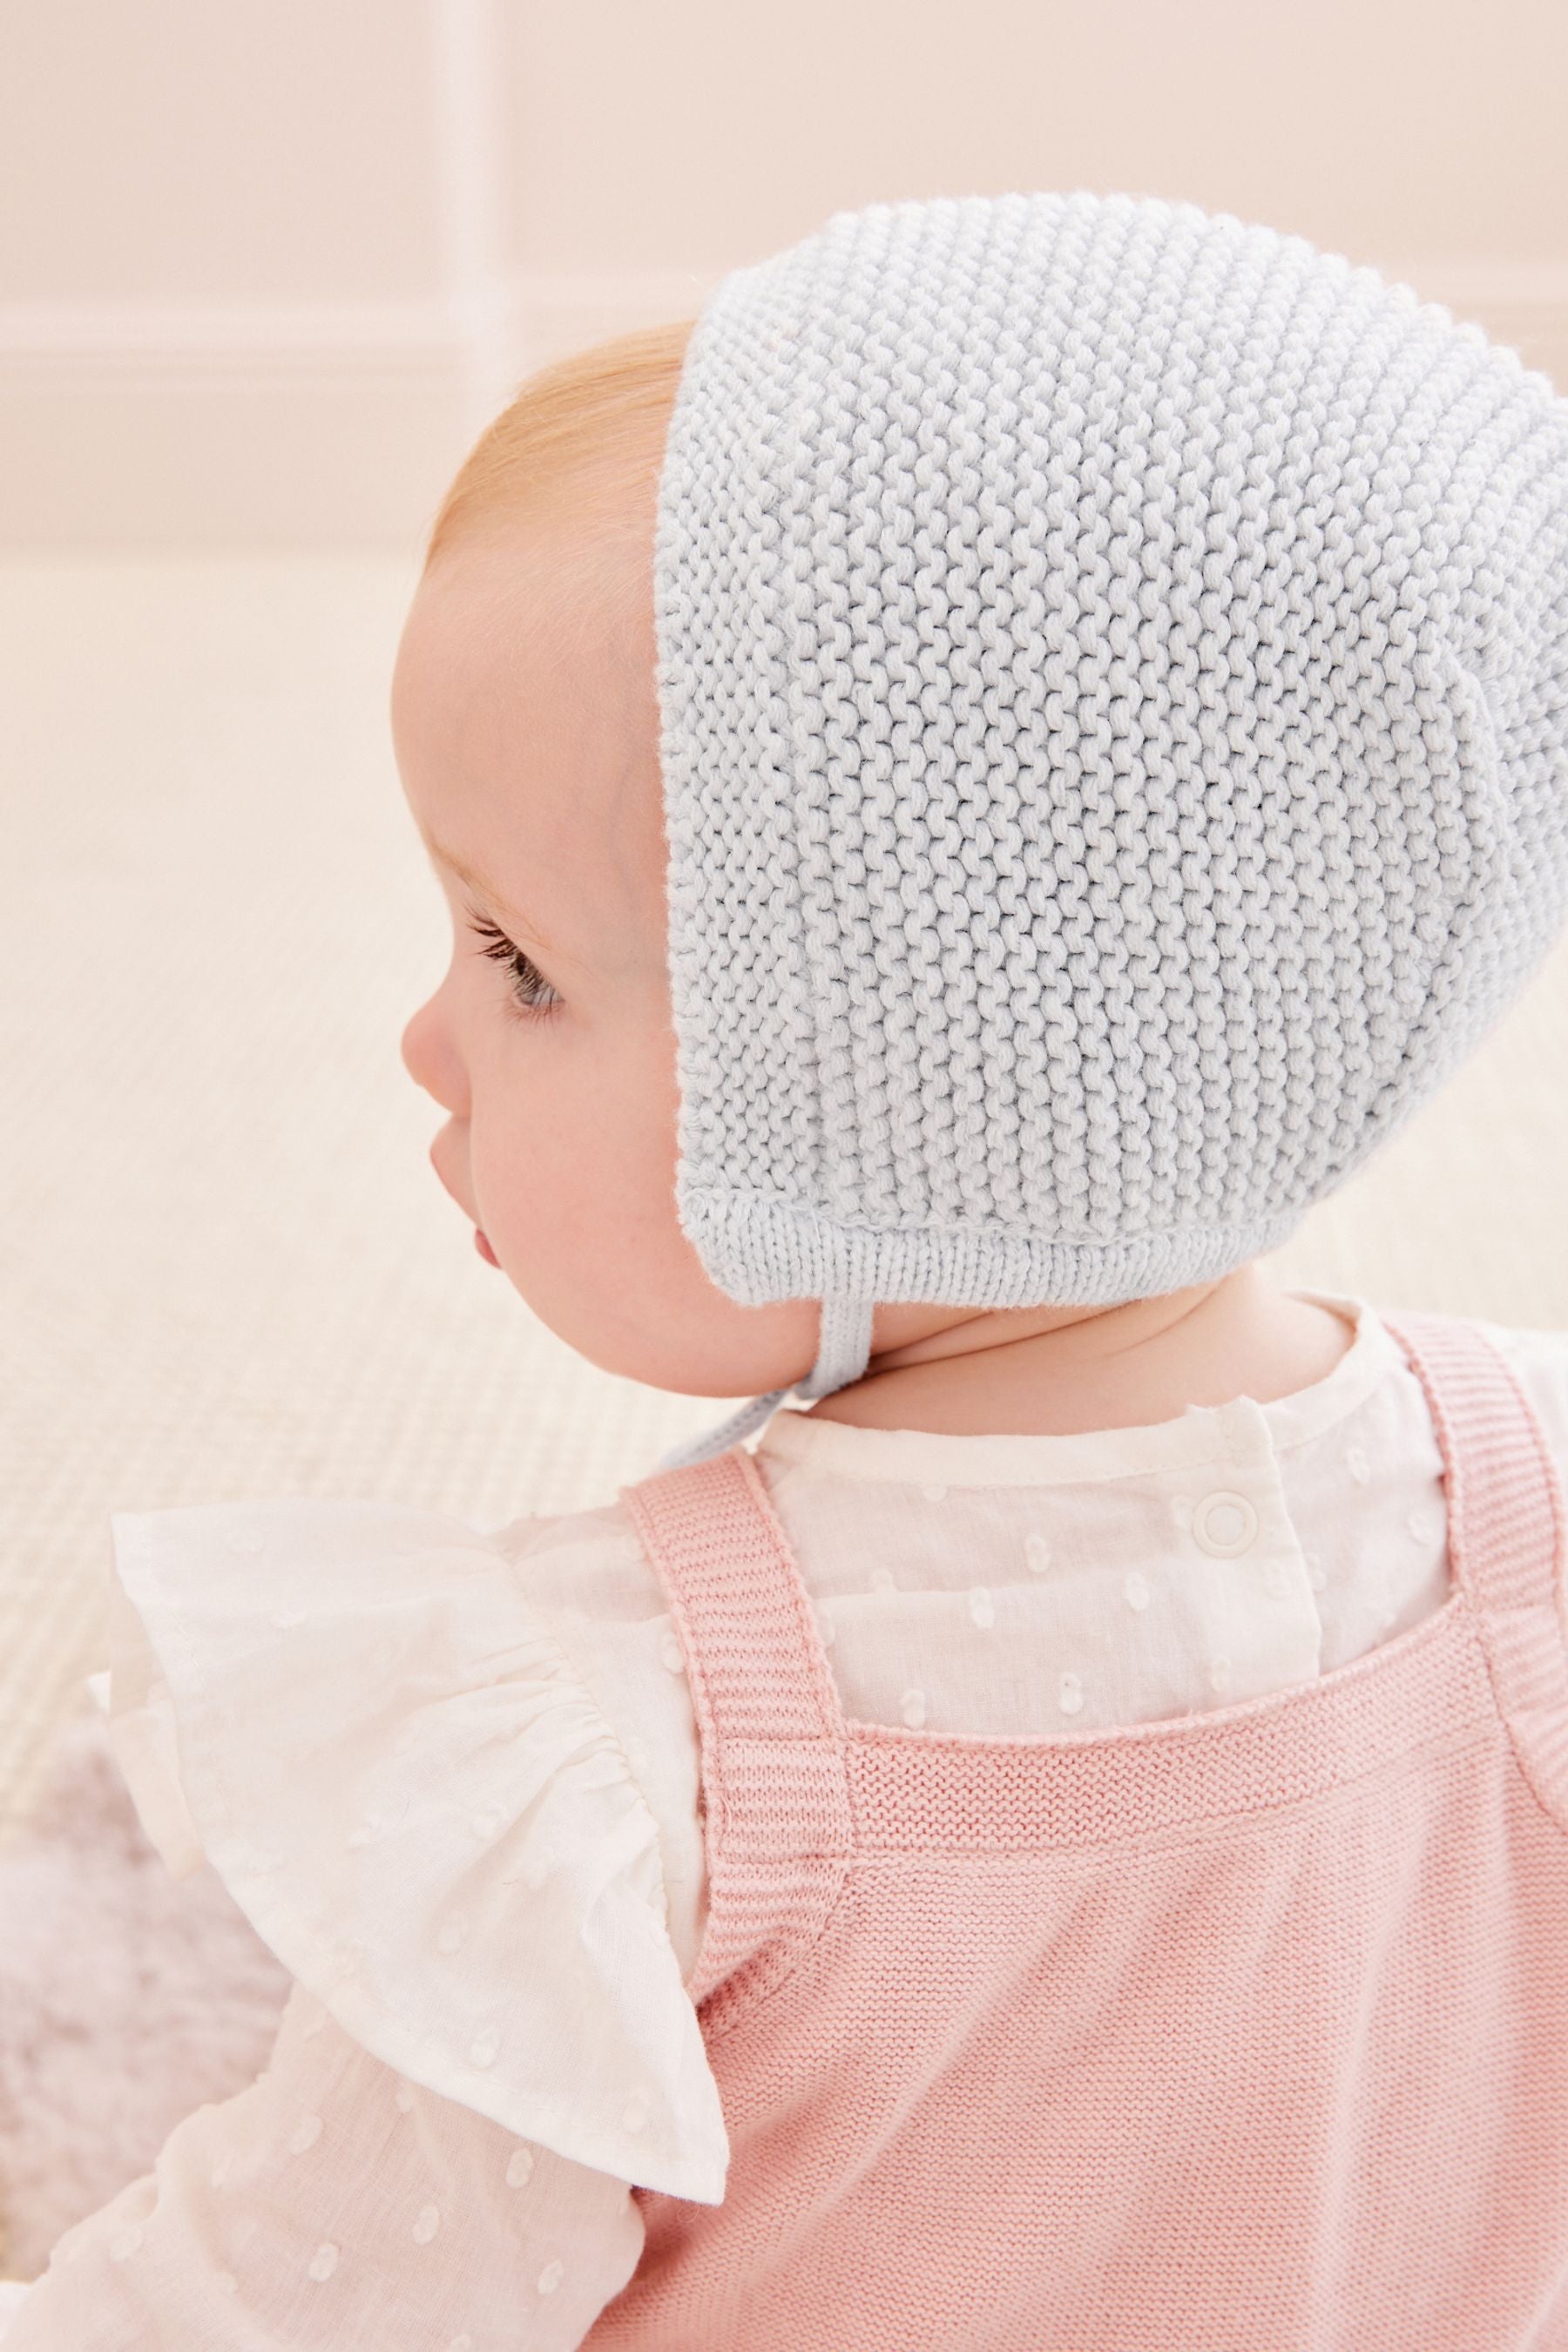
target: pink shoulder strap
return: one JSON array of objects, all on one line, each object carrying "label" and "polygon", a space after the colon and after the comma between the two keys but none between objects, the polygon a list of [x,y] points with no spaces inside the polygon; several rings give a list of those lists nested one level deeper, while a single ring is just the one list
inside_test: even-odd
[{"label": "pink shoulder strap", "polygon": [[725,2006],[761,1996],[817,1937],[842,1885],[854,1846],[842,1716],[805,1585],[752,1454],[739,1443],[716,1456],[656,1475],[620,1492],[663,1585],[685,1658],[700,1738],[710,1904],[708,1930],[687,1989],[696,2003],[723,1987],[703,2024],[710,2041],[723,2030]]},{"label": "pink shoulder strap", "polygon": [[[713,1994],[704,2033],[721,2032],[730,2006],[742,2007],[788,1970],[819,1934],[842,1891],[856,1849],[847,1732],[808,1593],[760,1473],[742,1443],[717,1456],[651,1476],[620,1493],[662,1582],[685,1657],[701,1744],[710,1903],[708,1933],[688,1988],[697,2002]],[[1467,1318],[1411,1310],[1382,1316],[1421,1381],[1443,1453],[1451,1569],[1492,1694],[1529,1784],[1552,1818],[1568,1831],[1568,1650],[1563,1613],[1568,1530],[1561,1475],[1537,1417],[1504,1358]],[[863,1782],[888,1737],[859,1729]],[[1312,1708],[1299,1689],[1279,1695],[1281,1713]],[[1094,1760],[1074,1741],[1075,1790]],[[1268,1720],[1251,1725],[1249,1739],[1266,1741]],[[1014,1744],[972,1741],[974,1754]],[[1321,1688],[1325,1720],[1335,1702]]]},{"label": "pink shoulder strap", "polygon": [[1404,1310],[1381,1315],[1421,1381],[1444,1457],[1449,1550],[1454,1577],[1471,1607],[1500,1712],[1508,1725],[1521,1769],[1540,1801],[1557,1822],[1568,1828],[1568,1522],[1561,1473],[1546,1436],[1509,1362],[1471,1322],[1458,1316]]}]

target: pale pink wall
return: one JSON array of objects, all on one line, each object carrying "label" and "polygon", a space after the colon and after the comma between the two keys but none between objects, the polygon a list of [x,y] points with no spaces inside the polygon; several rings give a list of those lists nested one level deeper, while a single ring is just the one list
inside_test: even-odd
[{"label": "pale pink wall", "polygon": [[1527,261],[1568,267],[1568,159],[1562,130],[1568,92],[1568,12],[1558,0],[1508,0],[1489,10],[1451,0],[1316,0],[1293,7],[1256,0],[1096,0],[1053,5],[912,0],[797,0],[786,9],[688,0],[539,9],[517,31],[519,257],[542,270],[661,266],[673,258],[719,268],[805,232],[825,210],[892,196],[1079,184],[1173,195],[1274,223],[1368,261],[1415,255],[1453,264]]},{"label": "pale pink wall", "polygon": [[831,210],[880,198],[1051,185],[1162,193],[1271,223],[1401,277],[1484,324],[1568,388],[1568,8],[1559,0],[1507,0],[1490,8],[1395,0],[1290,6],[1246,0],[1146,0],[1048,6],[948,0],[81,0],[9,12],[0,83],[0,440],[11,457],[0,492],[0,534],[12,543],[323,541],[410,546],[467,440],[530,365],[623,326],[692,310],[716,275],[805,233]]}]

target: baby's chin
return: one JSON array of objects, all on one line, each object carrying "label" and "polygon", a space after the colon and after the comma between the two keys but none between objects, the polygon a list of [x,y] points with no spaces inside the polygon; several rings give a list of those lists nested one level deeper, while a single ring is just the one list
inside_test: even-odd
[{"label": "baby's chin", "polygon": [[686,1319],[667,1305],[638,1307],[637,1277],[630,1276],[609,1296],[589,1300],[580,1293],[567,1301],[550,1284],[514,1278],[513,1286],[531,1311],[579,1356],[603,1371],[670,1394],[730,1402],[788,1389],[806,1377],[815,1360],[820,1312],[817,1302],[799,1299],[747,1308],[706,1285]]}]

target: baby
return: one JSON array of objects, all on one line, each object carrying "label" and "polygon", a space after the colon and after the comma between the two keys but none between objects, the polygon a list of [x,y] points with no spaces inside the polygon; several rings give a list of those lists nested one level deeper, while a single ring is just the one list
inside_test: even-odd
[{"label": "baby", "polygon": [[453,917],[452,963],[404,1035],[406,1067],[447,1116],[430,1156],[489,1263],[585,1358],[659,1390],[752,1402],[599,1509],[495,1530],[379,1505],[276,1501],[114,1516],[110,1736],[148,1833],[176,1876],[209,1864],[296,1981],[263,2075],[177,2126],[151,2171],[62,2239],[42,2279],[12,2295],[5,2352],[658,2346],[696,2352],[1341,2352],[1568,2344],[1568,1338],[1279,1286],[1268,1254],[1449,1072],[1540,963],[1568,908],[1568,404],[1474,329],[1300,240],[1163,200],[1075,193],[870,205],[719,286],[696,321],[621,340],[532,378],[471,453],[440,511],[395,661],[391,716],[403,790]]},{"label": "baby", "polygon": [[[393,685],[393,726],[406,796],[454,917],[454,958],[443,985],[407,1026],[406,1066],[449,1117],[430,1155],[441,1182],[479,1225],[478,1244],[544,1321],[596,1365],[669,1391],[722,1396],[794,1387],[815,1360],[819,1309],[809,1298],[742,1307],[711,1281],[676,1218],[678,1085],[668,965],[652,562],[652,491],[689,328],[681,326],[591,356],[608,373],[597,404],[566,404],[584,369],[567,362],[475,457],[447,499],[403,635]],[[869,1426],[972,1433],[1075,1432],[1168,1419],[1189,1405],[1281,1397],[1323,1375],[1350,1344],[1345,1324],[1321,1305],[1284,1294],[1265,1265],[1252,1259],[1224,1275],[1139,1300],[996,1310],[879,1303],[868,1370],[816,1406],[816,1415]]]}]

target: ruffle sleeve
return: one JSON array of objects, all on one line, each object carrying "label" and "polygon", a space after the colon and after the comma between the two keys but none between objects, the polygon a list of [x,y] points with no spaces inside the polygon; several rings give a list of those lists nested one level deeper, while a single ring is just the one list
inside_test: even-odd
[{"label": "ruffle sleeve", "polygon": [[520,1570],[484,1536],[450,1518],[374,1503],[298,1500],[111,1514],[108,1675],[89,1677],[117,1761],[149,1838],[176,1877],[210,1863],[266,1944],[349,2035],[396,2072],[578,2163],[695,2201],[721,2203],[730,2152],[717,2087],[669,1934],[658,1827],[617,1738],[528,1594]]}]

